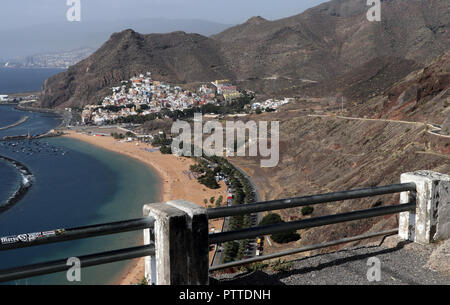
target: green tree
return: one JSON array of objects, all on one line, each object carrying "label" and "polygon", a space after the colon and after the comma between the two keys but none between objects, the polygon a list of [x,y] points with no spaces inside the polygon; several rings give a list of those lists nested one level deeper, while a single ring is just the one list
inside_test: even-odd
[{"label": "green tree", "polygon": [[171,146],[167,146],[163,145],[160,148],[160,152],[163,154],[170,154],[172,153]]},{"label": "green tree", "polygon": [[220,188],[220,187],[215,178],[213,171],[209,170],[205,173],[205,174],[198,178],[198,181],[209,188],[214,189]]},{"label": "green tree", "polygon": [[[287,243],[298,240],[300,239],[300,235],[294,230],[293,231],[277,233],[271,235],[271,239],[278,243]],[[279,214],[273,213],[269,213],[271,214],[266,215],[261,221],[259,225],[262,226],[270,225],[284,222]]]},{"label": "green tree", "polygon": [[127,137],[135,137],[135,134],[133,132],[127,131],[125,135]]},{"label": "green tree", "polygon": [[306,206],[302,208],[301,212],[303,216],[310,215],[313,213],[314,209],[314,208],[310,206]]},{"label": "green tree", "polygon": [[223,199],[223,196],[221,195],[217,198],[216,203],[216,207],[220,207],[222,203]]}]

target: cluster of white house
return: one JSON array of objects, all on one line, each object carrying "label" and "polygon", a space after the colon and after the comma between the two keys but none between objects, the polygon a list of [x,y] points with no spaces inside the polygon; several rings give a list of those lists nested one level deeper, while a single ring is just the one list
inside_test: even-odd
[{"label": "cluster of white house", "polygon": [[172,86],[166,83],[152,79],[152,72],[148,72],[144,75],[142,74],[127,81],[122,81],[121,86],[112,88],[112,94],[104,98],[100,105],[88,105],[84,107],[82,114],[82,122],[100,125],[107,121],[134,115],[147,115],[153,113],[159,112],[163,109],[173,110],[181,110],[208,103],[217,103],[217,95],[223,95],[225,99],[233,98],[240,95],[237,91],[236,87],[231,85],[228,81],[218,81],[211,83],[215,86],[202,85],[196,93],[182,88],[178,86]]},{"label": "cluster of white house", "polygon": [[279,100],[269,99],[263,102],[257,102],[252,104],[252,109],[255,110],[259,108],[264,110],[267,109],[277,109],[282,106],[291,102],[292,99],[290,98],[286,98],[283,100]]},{"label": "cluster of white house", "polygon": [[9,102],[11,100],[8,95],[0,95],[0,102]]},{"label": "cluster of white house", "polygon": [[[153,113],[157,113],[165,109],[170,111],[183,110],[205,104],[218,104],[219,100],[229,101],[241,96],[241,94],[233,84],[228,80],[217,80],[207,84],[203,84],[196,92],[192,92],[183,88],[152,79],[152,73],[147,71],[146,75],[142,74],[127,81],[122,81],[120,86],[112,88],[112,94],[106,97],[97,105],[89,105],[85,106],[82,112],[82,122],[101,125],[108,121],[112,121],[131,116],[144,116]],[[282,100],[274,100],[270,99],[263,102],[251,104],[253,109],[276,109],[290,102],[289,97]]]}]

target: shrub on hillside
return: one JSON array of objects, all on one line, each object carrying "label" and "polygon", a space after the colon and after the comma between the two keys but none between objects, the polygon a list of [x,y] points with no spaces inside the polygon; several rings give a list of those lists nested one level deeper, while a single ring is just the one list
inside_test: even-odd
[{"label": "shrub on hillside", "polygon": [[313,213],[314,209],[314,208],[310,206],[306,206],[302,208],[301,212],[303,216],[310,215]]},{"label": "shrub on hillside", "polygon": [[217,182],[213,172],[211,171],[207,171],[204,175],[198,178],[199,183],[200,183],[208,187],[208,188],[215,189],[220,188],[219,184]]}]

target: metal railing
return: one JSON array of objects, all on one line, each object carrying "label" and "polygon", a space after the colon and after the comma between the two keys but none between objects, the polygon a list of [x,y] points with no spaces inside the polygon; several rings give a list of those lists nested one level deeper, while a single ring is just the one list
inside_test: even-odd
[{"label": "metal railing", "polygon": [[[396,205],[380,207],[294,221],[211,234],[204,241],[204,245],[214,244],[272,234],[327,225],[415,210],[416,204],[416,183],[404,183],[391,185],[322,194],[281,200],[277,200],[211,209],[207,209],[205,220],[233,216],[242,215],[331,202],[404,192],[409,191],[409,202]],[[151,217],[68,229],[60,229],[42,232],[0,237],[0,251],[4,251],[47,244],[120,233],[125,232],[154,228],[155,220]],[[374,237],[398,234],[398,229],[361,235],[285,251],[267,255],[250,258],[210,267],[208,271],[213,271],[303,252]],[[155,244],[151,242],[142,246],[92,254],[78,257],[82,267],[86,267],[109,263],[146,256],[155,256]],[[0,270],[0,282],[8,281],[69,270],[71,266],[67,264],[67,258],[48,262]],[[176,247],[180,242],[191,242],[190,238],[184,241],[178,240],[165,241]],[[173,217],[180,217],[181,210],[178,209]],[[192,249],[192,245],[186,245],[184,249]],[[156,272],[157,266],[152,266],[152,272]],[[180,232],[187,229],[178,228]],[[173,259],[180,259],[175,255]]]},{"label": "metal railing", "polygon": [[308,206],[317,204],[334,202],[351,199],[355,199],[380,195],[396,193],[407,191],[416,191],[416,187],[414,183],[405,183],[403,184],[397,184],[344,191],[315,195],[286,199],[268,201],[231,206],[230,207],[212,208],[207,210],[208,218],[211,219],[261,212],[273,210],[277,210],[302,206]]},{"label": "metal railing", "polygon": [[[278,223],[270,225],[260,226],[237,230],[210,234],[208,239],[209,244],[219,244],[224,242],[252,238],[272,234],[322,226],[344,222],[357,220],[415,210],[416,206],[415,197],[416,187],[415,183],[404,183],[345,191],[286,199],[239,205],[228,207],[216,208],[207,210],[208,219],[213,219],[232,216],[243,215],[260,212],[277,210],[302,206],[307,206],[324,203],[334,202],[351,199],[363,198],[409,191],[410,195],[410,203],[368,209],[295,221]],[[274,254],[246,259],[220,265],[212,266],[209,271],[218,270],[273,258],[331,246],[346,243],[353,241],[371,238],[377,236],[398,234],[398,229],[388,231],[356,236],[335,241],[314,245],[304,247]]]},{"label": "metal railing", "polygon": [[[89,226],[66,229],[59,229],[41,232],[22,234],[12,236],[0,237],[0,251],[9,250],[67,241],[114,234],[147,229],[154,227],[154,219],[150,217],[137,219]],[[146,256],[151,256],[155,254],[155,248],[153,244],[148,245],[97,253],[78,257],[82,267],[86,267],[104,264]],[[10,281],[30,277],[65,271],[73,267],[67,264],[67,258],[64,259],[18,267],[2,270],[0,270],[0,282]]]}]

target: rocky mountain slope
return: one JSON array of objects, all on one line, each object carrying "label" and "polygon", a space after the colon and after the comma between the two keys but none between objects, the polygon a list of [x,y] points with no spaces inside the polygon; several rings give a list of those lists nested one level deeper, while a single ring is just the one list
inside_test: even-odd
[{"label": "rocky mountain slope", "polygon": [[435,123],[436,124],[442,124],[449,121],[450,113],[450,50],[441,56],[440,56],[431,64],[422,69],[413,72],[386,90],[382,94],[364,102],[359,103],[357,107],[352,108],[353,115],[360,116],[367,116],[375,118],[406,120]]},{"label": "rocky mountain slope", "polygon": [[45,82],[42,94],[42,105],[46,107],[64,106],[68,107],[96,103],[110,91],[110,87],[119,84],[121,80],[126,80],[138,73],[152,72],[155,79],[169,81],[178,83],[211,80],[232,77],[232,75],[224,64],[217,42],[206,37],[196,34],[187,34],[183,32],[174,32],[170,34],[157,34],[143,35],[131,30],[127,30],[120,33],[116,33],[97,51],[87,59],[71,67],[66,71],[51,78]]},{"label": "rocky mountain slope", "polygon": [[[245,171],[251,176],[264,200],[293,197],[319,193],[398,183],[402,173],[418,170],[431,170],[450,175],[450,138],[431,133],[428,123],[441,124],[443,132],[450,127],[450,50],[425,67],[409,74],[379,94],[355,105],[347,102],[345,116],[333,114],[311,114],[298,111],[299,104],[295,103],[281,109],[276,113],[253,116],[247,119],[270,121],[280,121],[280,161],[277,167],[264,169],[260,167],[260,160],[256,158],[232,158],[233,162]],[[302,240],[289,247],[315,243],[398,226],[398,215],[388,216],[346,223],[301,231]],[[313,217],[399,203],[399,194],[374,197],[315,206]],[[302,218],[300,207],[288,210],[279,211],[285,220]],[[274,247],[279,250],[280,244]],[[376,78],[371,79],[376,83]],[[356,90],[348,92],[360,92]]]},{"label": "rocky mountain slope", "polygon": [[334,0],[312,8],[294,17],[271,21],[256,16],[245,23],[231,28],[211,37],[179,32],[155,35],[141,35],[129,30],[116,34],[88,59],[72,67],[67,71],[48,80],[44,86],[42,102],[44,106],[70,106],[94,103],[111,86],[133,74],[151,71],[160,78],[175,83],[206,81],[227,77],[236,80],[241,86],[271,95],[284,94],[304,94],[312,82],[328,82],[357,70],[363,78],[371,73],[378,60],[387,67],[392,66],[388,85],[409,73],[415,68],[426,65],[450,48],[449,22],[450,18],[450,3],[445,0],[402,0],[382,1],[382,22],[369,22],[366,17],[367,10],[366,1],[354,0]]}]

